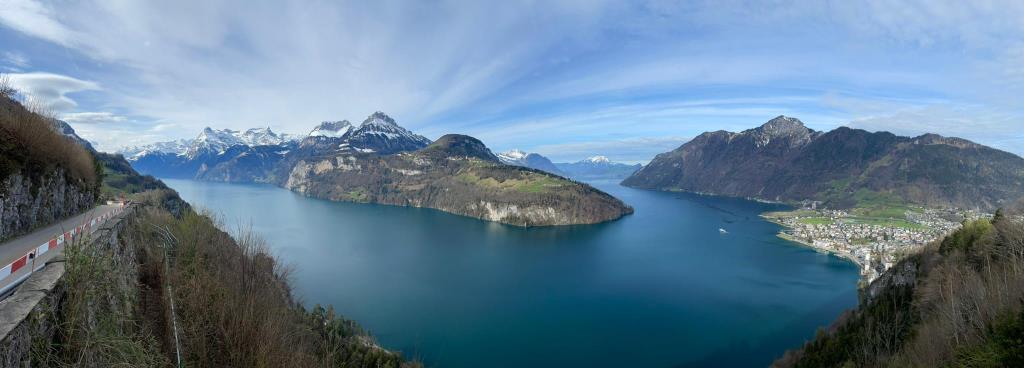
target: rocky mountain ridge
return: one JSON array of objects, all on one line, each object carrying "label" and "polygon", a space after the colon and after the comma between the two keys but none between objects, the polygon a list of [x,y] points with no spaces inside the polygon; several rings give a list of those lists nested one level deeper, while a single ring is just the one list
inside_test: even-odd
[{"label": "rocky mountain ridge", "polygon": [[[281,144],[253,146],[239,143],[226,148],[214,145],[193,155],[150,151],[132,158],[132,165],[140,171],[160,176],[231,182],[259,182],[275,184],[303,194],[326,199],[434,208],[453,213],[522,226],[558,225],[607,221],[631,213],[632,209],[616,199],[591,187],[540,171],[506,165],[478,139],[459,135],[447,135],[433,142],[402,127],[384,113],[375,112],[356,127],[345,121],[321,123],[299,142],[289,141]],[[205,139],[224,143],[230,139]],[[207,137],[221,137],[205,131]]]},{"label": "rocky mountain ridge", "polygon": [[562,176],[568,176],[558,168],[551,160],[546,157],[536,153],[529,153],[516,149],[501,153],[497,156],[504,164],[527,167]]},{"label": "rocky mountain ridge", "polygon": [[546,157],[536,153],[528,153],[518,149],[515,149],[498,154],[499,159],[505,164],[527,167],[578,180],[624,179],[640,168],[639,164],[631,165],[613,162],[605,156],[597,155],[575,162],[554,163]]},{"label": "rocky mountain ridge", "polygon": [[839,208],[853,206],[864,201],[882,199],[932,206],[991,210],[1006,202],[1024,196],[1024,158],[958,138],[949,138],[931,134],[910,138],[883,132],[876,133],[842,127],[824,133],[806,128],[798,119],[780,116],[759,127],[737,133],[722,131],[706,132],[672,151],[657,155],[650,163],[623,181],[623,185],[646,189],[675,190],[777,201],[818,200]]}]

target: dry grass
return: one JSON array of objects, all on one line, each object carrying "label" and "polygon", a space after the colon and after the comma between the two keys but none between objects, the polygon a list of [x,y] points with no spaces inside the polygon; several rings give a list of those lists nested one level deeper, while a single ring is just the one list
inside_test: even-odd
[{"label": "dry grass", "polygon": [[169,279],[173,289],[183,360],[191,367],[254,367],[319,366],[320,360],[308,350],[295,348],[309,345],[313,336],[308,329],[299,328],[301,319],[293,310],[285,283],[281,281],[284,274],[265,250],[265,244],[250,232],[242,234],[237,241],[218,229],[209,217],[190,212],[178,219],[163,211],[147,211],[145,218],[148,227],[135,230],[153,234],[152,242],[165,246],[170,257]]},{"label": "dry grass", "polygon": [[79,179],[88,184],[98,186],[98,178],[97,167],[91,153],[83,147],[55,130],[52,122],[54,114],[37,103],[27,103],[27,107],[13,99],[15,92],[6,76],[0,76],[0,143],[0,152],[4,158],[0,163],[0,177],[26,169],[30,172],[47,172],[52,165],[63,167],[74,178]]},{"label": "dry grass", "polygon": [[55,367],[162,367],[169,366],[169,362],[159,352],[156,340],[142,329],[144,322],[136,314],[137,295],[131,286],[134,280],[133,265],[118,264],[126,260],[121,248],[91,242],[88,237],[79,237],[68,244],[64,250],[66,270],[62,280],[66,293],[58,313],[45,316],[51,318],[56,330],[55,341],[35,341],[33,347],[32,366]]},{"label": "dry grass", "polygon": [[[280,266],[270,254],[264,240],[248,228],[241,228],[233,237],[222,231],[210,215],[186,211],[180,218],[161,210],[147,210],[144,218],[148,228],[136,230],[153,234],[150,244],[165,244],[169,258],[169,274],[159,277],[168,279],[173,289],[183,362],[189,367],[320,367],[335,366],[358,367],[403,367],[400,356],[377,346],[369,336],[351,322],[328,315],[305,312],[292,298],[287,281],[288,270]],[[164,346],[174,346],[165,341]]]},{"label": "dry grass", "polygon": [[923,281],[917,291],[918,306],[924,318],[914,337],[892,361],[891,366],[910,367],[924,367],[943,366],[957,360],[957,354],[970,347],[985,343],[991,338],[992,326],[1001,319],[1020,312],[1024,306],[1024,229],[1024,220],[1004,218],[995,223],[993,229],[986,233],[982,239],[975,240],[973,246],[965,251],[952,253],[928,271],[927,279]]},{"label": "dry grass", "polygon": [[79,241],[66,248],[66,272],[62,281],[66,294],[58,304],[58,312],[45,314],[56,328],[52,339],[43,336],[33,342],[32,366],[164,367],[177,365],[179,350],[182,367],[364,367],[385,368],[420,367],[415,363],[404,362],[400,355],[382,348],[354,322],[335,315],[333,309],[316,307],[311,311],[304,310],[290,295],[286,271],[269,255],[265,242],[249,229],[241,229],[234,237],[222,231],[211,217],[179,206],[180,214],[173,215],[162,207],[173,192],[165,191],[135,197],[145,204],[124,221],[116,243]]}]

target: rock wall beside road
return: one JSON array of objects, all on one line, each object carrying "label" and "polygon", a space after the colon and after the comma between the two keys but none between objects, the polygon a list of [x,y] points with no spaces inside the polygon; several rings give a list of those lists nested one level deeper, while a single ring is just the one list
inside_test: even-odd
[{"label": "rock wall beside road", "polygon": [[24,176],[18,173],[10,175],[0,182],[0,242],[29,232],[34,229],[82,212],[93,206],[97,199],[95,191],[77,184],[69,180],[63,169],[57,169],[49,174],[36,178]]}]

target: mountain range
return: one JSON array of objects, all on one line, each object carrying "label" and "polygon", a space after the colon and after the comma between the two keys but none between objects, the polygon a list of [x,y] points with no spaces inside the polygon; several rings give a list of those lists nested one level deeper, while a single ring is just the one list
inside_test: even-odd
[{"label": "mountain range", "polygon": [[898,136],[887,132],[871,132],[843,127],[827,132],[814,131],[795,118],[779,116],[758,127],[737,133],[724,131],[706,132],[672,151],[657,155],[650,163],[623,181],[623,185],[644,189],[675,190],[785,202],[817,200],[838,208],[851,207],[869,201],[892,200],[929,206],[972,208],[991,210],[1024,195],[1024,161],[1021,157],[962,139],[929,134],[913,137]]},{"label": "mountain range", "polygon": [[563,172],[550,160],[546,157],[536,153],[527,153],[518,149],[515,149],[498,154],[497,156],[501,162],[512,165],[527,167],[543,171],[562,176],[569,176]]},{"label": "mountain range", "polygon": [[559,169],[570,177],[579,180],[612,179],[616,179],[621,180],[631,175],[643,166],[639,164],[629,165],[610,161],[606,156],[594,156],[586,159],[571,163],[557,163],[555,164]]},{"label": "mountain range", "polygon": [[503,153],[498,154],[498,159],[507,164],[528,167],[577,180],[624,179],[640,168],[640,164],[631,165],[613,162],[604,156],[595,156],[572,163],[554,163],[546,157],[536,153],[527,153],[518,149],[514,149]]},{"label": "mountain range", "polygon": [[190,141],[166,142],[123,151],[138,171],[161,177],[184,178],[213,181],[270,183],[310,196],[334,200],[435,208],[448,212],[521,226],[561,225],[600,222],[614,219],[633,212],[631,208],[615,198],[589,186],[542,171],[504,163],[479,140],[464,135],[446,135],[436,142],[405,129],[384,113],[377,112],[367,117],[357,128],[346,120],[324,122],[313,128],[308,135],[300,139],[274,133],[268,129],[240,131],[204,129],[197,138]]}]

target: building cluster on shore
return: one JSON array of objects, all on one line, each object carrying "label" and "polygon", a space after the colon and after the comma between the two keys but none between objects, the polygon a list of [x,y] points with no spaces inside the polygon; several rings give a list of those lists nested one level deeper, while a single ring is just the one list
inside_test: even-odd
[{"label": "building cluster on shore", "polygon": [[790,216],[778,216],[773,218],[788,228],[779,235],[789,239],[825,251],[837,254],[853,261],[860,266],[862,278],[869,283],[909,253],[960,228],[963,221],[992,216],[991,215],[968,210],[944,209],[923,209],[919,211],[906,211],[904,219],[881,219],[856,216],[846,211],[836,210],[806,209],[795,212]]}]

